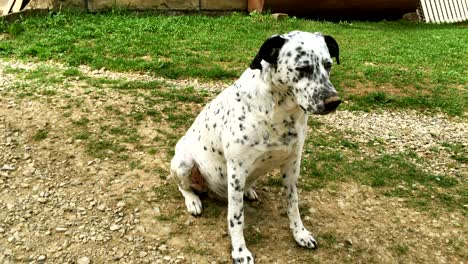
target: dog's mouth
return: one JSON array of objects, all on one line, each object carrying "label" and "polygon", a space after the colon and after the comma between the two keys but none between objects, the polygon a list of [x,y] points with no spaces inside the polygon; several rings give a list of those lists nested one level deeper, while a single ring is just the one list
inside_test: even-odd
[{"label": "dog's mouth", "polygon": [[323,106],[322,106],[318,109],[313,109],[312,105],[307,108],[303,107],[305,106],[299,105],[299,107],[306,113],[308,113],[320,115],[325,115],[336,111],[336,110],[341,103],[341,99],[337,96],[334,96],[323,100]]},{"label": "dog's mouth", "polygon": [[316,111],[309,111],[307,112],[315,115],[325,115],[336,112],[336,109],[332,110],[328,110]]},{"label": "dog's mouth", "polygon": [[329,111],[323,111],[315,114],[320,115],[325,115],[336,112],[336,109]]}]

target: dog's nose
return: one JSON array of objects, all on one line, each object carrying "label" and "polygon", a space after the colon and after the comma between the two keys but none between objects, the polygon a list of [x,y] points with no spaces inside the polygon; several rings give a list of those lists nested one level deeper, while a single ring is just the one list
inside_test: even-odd
[{"label": "dog's nose", "polygon": [[339,96],[333,96],[324,100],[325,111],[326,110],[328,112],[335,110],[340,104],[341,102],[341,100]]}]

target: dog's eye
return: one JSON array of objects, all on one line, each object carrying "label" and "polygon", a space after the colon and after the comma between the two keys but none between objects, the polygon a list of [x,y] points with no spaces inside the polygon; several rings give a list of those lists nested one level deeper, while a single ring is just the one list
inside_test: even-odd
[{"label": "dog's eye", "polygon": [[324,64],[324,66],[327,72],[330,72],[332,67],[332,63],[328,62]]},{"label": "dog's eye", "polygon": [[296,69],[301,72],[306,73],[312,73],[313,71],[313,67],[309,65],[307,65],[305,66],[297,67]]}]

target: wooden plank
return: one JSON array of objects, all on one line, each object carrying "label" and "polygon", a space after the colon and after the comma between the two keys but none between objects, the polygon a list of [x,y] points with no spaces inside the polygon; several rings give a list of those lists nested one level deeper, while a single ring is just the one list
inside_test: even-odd
[{"label": "wooden plank", "polygon": [[466,20],[466,12],[464,10],[464,0],[460,0],[458,1],[460,13],[460,21],[462,21]]},{"label": "wooden plank", "polygon": [[461,0],[463,4],[463,15],[464,13],[463,21],[467,20],[468,18],[468,4],[467,0]]},{"label": "wooden plank", "polygon": [[434,13],[434,7],[433,2],[432,0],[428,0],[427,3],[427,9],[429,17],[429,20],[432,22],[437,22],[438,19],[436,17]]},{"label": "wooden plank", "polygon": [[431,18],[431,20],[433,23],[437,23],[438,21],[438,17],[436,16],[435,9],[435,5],[433,1],[434,0],[429,0],[428,2],[429,10]]},{"label": "wooden plank", "polygon": [[461,2],[463,1],[461,0],[455,0],[456,7],[455,5],[455,7],[458,14],[458,20],[457,22],[463,21],[463,6]]},{"label": "wooden plank", "polygon": [[424,18],[427,23],[451,23],[464,21],[468,21],[468,0],[420,0],[420,5]]},{"label": "wooden plank", "polygon": [[426,11],[425,0],[420,0],[420,10],[422,13],[422,17],[423,17],[425,22],[428,23],[429,21],[426,13],[427,13]]},{"label": "wooden plank", "polygon": [[441,23],[445,22],[445,20],[444,16],[443,11],[440,5],[440,1],[439,0],[435,0],[435,6],[438,17],[438,22]]},{"label": "wooden plank", "polygon": [[456,14],[453,3],[453,0],[446,0],[446,5],[448,9],[450,9],[451,16],[450,21],[451,23],[456,22]]},{"label": "wooden plank", "polygon": [[426,23],[427,23],[431,22],[431,18],[430,20],[428,9],[427,2],[426,0],[421,0],[421,5],[424,16]]},{"label": "wooden plank", "polygon": [[4,5],[4,9],[2,15],[7,15],[10,11],[15,1],[16,0],[9,0],[5,6]]},{"label": "wooden plank", "polygon": [[452,2],[455,14],[455,22],[457,22],[461,21],[461,15],[457,0],[453,0]]},{"label": "wooden plank", "polygon": [[454,22],[456,22],[460,21],[461,18],[460,15],[458,8],[457,0],[452,0],[451,2],[450,0],[452,7],[452,12],[454,15]]},{"label": "wooden plank", "polygon": [[447,9],[445,5],[445,1],[444,0],[440,0],[442,1],[439,1],[439,4],[441,8],[442,16],[443,14],[444,23],[450,22],[450,10]]},{"label": "wooden plank", "polygon": [[16,0],[14,5],[12,9],[12,12],[19,12],[21,8],[21,6],[23,2],[23,0]]},{"label": "wooden plank", "polygon": [[459,16],[460,16],[458,21],[460,22],[464,20],[465,20],[465,15],[463,13],[463,0],[457,0],[457,8]]},{"label": "wooden plank", "polygon": [[442,3],[446,11],[447,17],[447,22],[451,23],[454,22],[454,18],[452,12],[452,10],[449,4],[450,0],[443,0],[443,3]]}]

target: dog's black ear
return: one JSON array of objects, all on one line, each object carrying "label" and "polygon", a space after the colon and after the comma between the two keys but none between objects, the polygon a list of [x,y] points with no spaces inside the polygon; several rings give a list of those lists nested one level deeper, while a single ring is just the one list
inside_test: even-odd
[{"label": "dog's black ear", "polygon": [[331,57],[334,58],[332,57],[336,58],[336,62],[338,65],[340,64],[339,59],[339,46],[335,39],[333,37],[329,36],[325,35],[327,36],[324,36],[325,40],[327,46]]},{"label": "dog's black ear", "polygon": [[259,52],[257,54],[252,62],[251,61],[250,68],[253,69],[258,69],[262,70],[261,61],[264,60],[269,63],[272,64],[277,64],[277,60],[279,55],[280,50],[286,41],[286,39],[285,39],[280,36],[276,35],[276,36],[271,37],[264,42],[260,48]]}]

